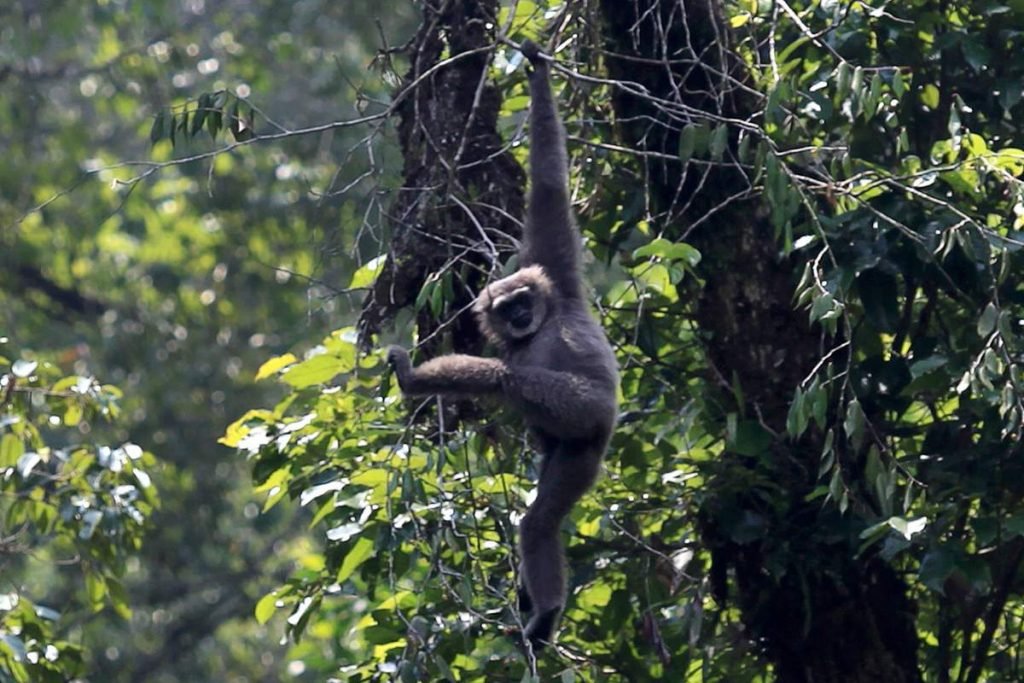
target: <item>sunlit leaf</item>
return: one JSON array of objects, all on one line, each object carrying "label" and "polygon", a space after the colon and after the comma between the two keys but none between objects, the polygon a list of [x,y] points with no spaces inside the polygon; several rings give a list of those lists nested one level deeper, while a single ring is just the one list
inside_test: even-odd
[{"label": "sunlit leaf", "polygon": [[355,571],[364,562],[374,555],[373,542],[369,539],[361,536],[355,543],[344,559],[336,577],[336,580],[341,583],[347,580]]},{"label": "sunlit leaf", "polygon": [[255,379],[260,380],[272,375],[290,364],[295,363],[298,359],[290,352],[285,354],[272,358],[262,364],[256,374]]}]

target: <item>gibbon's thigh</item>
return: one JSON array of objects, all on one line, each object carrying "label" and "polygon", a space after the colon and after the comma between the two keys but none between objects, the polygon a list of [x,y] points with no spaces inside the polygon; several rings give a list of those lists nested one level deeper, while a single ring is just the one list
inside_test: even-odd
[{"label": "gibbon's thigh", "polygon": [[555,516],[560,520],[568,514],[574,505],[593,484],[599,474],[602,453],[592,444],[580,441],[559,441],[553,440],[556,446],[548,450],[543,457],[540,470],[537,496],[531,508]]}]

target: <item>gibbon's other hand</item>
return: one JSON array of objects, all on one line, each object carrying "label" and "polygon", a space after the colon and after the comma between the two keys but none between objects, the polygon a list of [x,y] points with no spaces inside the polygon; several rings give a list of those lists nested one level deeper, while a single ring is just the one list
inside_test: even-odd
[{"label": "gibbon's other hand", "polygon": [[397,376],[400,386],[404,385],[407,376],[411,369],[411,363],[408,351],[401,346],[393,345],[387,349],[387,362]]},{"label": "gibbon's other hand", "polygon": [[530,39],[528,38],[521,42],[520,50],[522,53],[529,61],[534,62],[538,59],[540,52],[539,46]]},{"label": "gibbon's other hand", "polygon": [[520,46],[520,50],[524,56],[528,59],[532,66],[537,67],[546,67],[546,63],[545,58],[540,50],[539,46],[530,39],[525,39]]}]

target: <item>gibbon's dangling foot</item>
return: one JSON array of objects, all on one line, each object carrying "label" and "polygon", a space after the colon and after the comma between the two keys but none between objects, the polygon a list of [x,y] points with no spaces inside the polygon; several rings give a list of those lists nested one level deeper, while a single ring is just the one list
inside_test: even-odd
[{"label": "gibbon's dangling foot", "polygon": [[530,191],[518,272],[487,286],[473,305],[482,332],[498,347],[500,359],[456,354],[440,356],[413,368],[406,349],[392,346],[387,355],[403,392],[409,395],[499,396],[522,414],[543,457],[537,495],[520,524],[521,584],[518,607],[531,615],[523,634],[537,650],[553,639],[566,599],[565,559],[560,533],[560,523],[595,481],[617,418],[618,368],[611,345],[589,309],[581,273],[581,238],[571,211],[565,136],[549,83],[549,61],[532,41],[524,41],[521,50],[532,66],[529,76],[531,103],[529,134]]}]

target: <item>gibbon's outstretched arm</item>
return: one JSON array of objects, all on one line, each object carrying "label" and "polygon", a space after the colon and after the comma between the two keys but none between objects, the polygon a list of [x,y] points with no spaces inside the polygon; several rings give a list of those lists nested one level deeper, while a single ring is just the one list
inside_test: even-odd
[{"label": "gibbon's outstretched arm", "polygon": [[501,392],[503,377],[509,372],[506,364],[500,360],[459,354],[452,354],[435,358],[413,368],[408,352],[403,347],[393,346],[388,349],[387,358],[395,373],[403,393],[410,396],[443,395],[471,396],[476,395],[496,394]]},{"label": "gibbon's outstretched arm", "polygon": [[529,165],[530,187],[523,245],[520,256],[520,267],[536,264],[541,265],[562,296],[569,298],[581,298],[583,293],[580,271],[581,251],[580,236],[571,212],[568,182],[568,165],[564,130],[554,100],[549,79],[550,67],[546,57],[541,55],[538,46],[529,40],[524,40],[520,49],[531,63],[533,69],[528,74],[531,99]]},{"label": "gibbon's outstretched arm", "polygon": [[407,395],[452,395],[457,396],[500,395],[523,410],[534,425],[548,432],[559,434],[563,438],[584,438],[591,434],[607,420],[609,405],[601,405],[601,392],[595,390],[591,382],[571,373],[532,366],[510,366],[501,360],[458,354],[451,354],[432,359],[414,368],[405,349],[395,346],[388,350],[388,360],[394,370],[403,393]]}]

